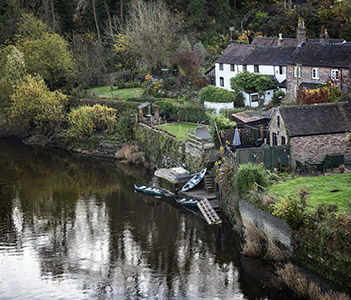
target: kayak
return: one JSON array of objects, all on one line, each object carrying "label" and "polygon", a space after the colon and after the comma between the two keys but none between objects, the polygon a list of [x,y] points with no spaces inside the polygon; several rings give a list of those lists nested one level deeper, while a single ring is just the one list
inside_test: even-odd
[{"label": "kayak", "polygon": [[178,198],[174,200],[176,201],[176,202],[185,206],[193,207],[197,207],[197,204],[198,200],[187,198]]},{"label": "kayak", "polygon": [[134,187],[136,191],[141,192],[152,195],[157,196],[163,196],[164,194],[164,193],[161,189],[153,187],[151,187],[143,185],[134,184]]},{"label": "kayak", "polygon": [[193,176],[182,188],[181,191],[184,192],[190,190],[196,186],[203,178],[206,173],[207,169],[208,168],[206,168],[201,171]]}]

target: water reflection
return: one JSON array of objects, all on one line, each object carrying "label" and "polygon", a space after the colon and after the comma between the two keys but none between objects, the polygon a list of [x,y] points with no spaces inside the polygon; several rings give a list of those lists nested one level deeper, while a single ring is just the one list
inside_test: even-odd
[{"label": "water reflection", "polygon": [[[240,271],[252,261],[241,263],[233,232],[225,232],[210,228],[202,219],[179,208],[171,199],[157,199],[133,192],[133,182],[146,183],[152,178],[147,171],[124,166],[125,170],[111,163],[93,160],[79,156],[72,156],[65,153],[28,147],[10,141],[0,140],[0,292],[2,299],[283,299],[273,291],[265,291],[254,278],[249,278]],[[220,237],[233,236],[223,241]],[[251,284],[246,287],[246,280]]]}]

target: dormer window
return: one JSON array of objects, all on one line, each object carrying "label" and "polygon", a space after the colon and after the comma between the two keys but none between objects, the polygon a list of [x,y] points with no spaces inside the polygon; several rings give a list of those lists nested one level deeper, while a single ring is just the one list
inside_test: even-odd
[{"label": "dormer window", "polygon": [[312,68],[312,79],[319,79],[319,69],[317,68]]},{"label": "dormer window", "polygon": [[235,72],[235,65],[233,64],[231,64],[230,67],[231,72]]},{"label": "dormer window", "polygon": [[258,65],[254,65],[254,73],[259,73],[259,66]]},{"label": "dormer window", "polygon": [[331,78],[335,80],[336,80],[340,79],[339,74],[339,70],[331,70]]},{"label": "dormer window", "polygon": [[223,67],[223,63],[220,63],[219,66],[219,70],[223,70],[224,68]]}]

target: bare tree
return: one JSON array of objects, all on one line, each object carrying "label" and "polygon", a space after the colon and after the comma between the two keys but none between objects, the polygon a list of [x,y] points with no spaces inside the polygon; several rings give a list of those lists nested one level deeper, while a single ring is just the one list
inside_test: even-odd
[{"label": "bare tree", "polygon": [[178,17],[169,10],[162,0],[158,0],[151,2],[145,2],[142,0],[133,0],[129,8],[129,14],[123,29],[128,45],[132,51],[146,63],[148,69],[157,69],[168,64],[175,51],[181,29],[181,25]]}]

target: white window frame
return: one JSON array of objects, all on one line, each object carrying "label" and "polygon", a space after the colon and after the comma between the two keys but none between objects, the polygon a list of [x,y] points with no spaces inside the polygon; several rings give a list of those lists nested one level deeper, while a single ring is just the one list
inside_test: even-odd
[{"label": "white window frame", "polygon": [[219,79],[220,83],[220,86],[223,87],[224,87],[224,77],[220,77]]},{"label": "white window frame", "polygon": [[254,73],[259,73],[259,65],[254,65]]},{"label": "white window frame", "polygon": [[331,78],[334,80],[339,80],[340,78],[340,71],[336,69],[332,69],[334,70],[331,70]]},{"label": "white window frame", "polygon": [[235,72],[235,65],[234,64],[230,64],[230,70],[231,72]]},{"label": "white window frame", "polygon": [[221,71],[225,70],[224,69],[223,63],[219,63],[219,70]]},{"label": "white window frame", "polygon": [[243,65],[242,68],[243,72],[247,71],[247,65]]},{"label": "white window frame", "polygon": [[319,68],[312,68],[312,79],[319,79]]},{"label": "white window frame", "polygon": [[279,74],[282,75],[284,74],[284,71],[283,66],[279,66]]},{"label": "white window frame", "polygon": [[298,74],[298,78],[301,78],[301,67],[302,66],[298,65],[294,67],[294,76],[296,79],[297,76],[297,72]]}]

